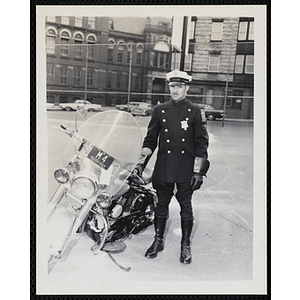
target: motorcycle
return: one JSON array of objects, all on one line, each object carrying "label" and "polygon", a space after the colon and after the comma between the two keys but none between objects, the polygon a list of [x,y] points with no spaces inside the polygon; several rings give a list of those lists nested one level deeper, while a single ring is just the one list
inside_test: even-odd
[{"label": "motorcycle", "polygon": [[117,263],[111,254],[124,251],[126,247],[125,240],[133,235],[141,232],[153,223],[154,217],[154,211],[157,201],[157,197],[151,185],[151,170],[146,168],[141,179],[134,171],[136,165],[143,162],[146,157],[139,157],[142,144],[142,137],[140,128],[133,116],[126,112],[110,110],[95,114],[82,124],[79,129],[71,129],[64,125],[60,127],[71,139],[62,157],[62,163],[65,167],[55,169],[54,178],[59,184],[48,204],[48,266],[55,260],[56,262],[63,257],[64,251],[77,234],[86,234],[95,242],[91,249],[95,254],[105,250],[116,264],[127,272],[131,268],[124,268]]}]

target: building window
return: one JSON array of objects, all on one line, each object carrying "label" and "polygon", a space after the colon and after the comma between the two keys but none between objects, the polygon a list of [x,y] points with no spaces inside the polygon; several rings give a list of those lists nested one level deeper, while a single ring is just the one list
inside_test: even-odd
[{"label": "building window", "polygon": [[247,55],[246,58],[245,69],[245,73],[249,74],[253,74],[254,72],[254,55]]},{"label": "building window", "polygon": [[63,16],[61,18],[61,22],[62,24],[66,24],[69,25],[69,17]]},{"label": "building window", "polygon": [[214,41],[220,41],[222,40],[222,36],[223,22],[213,22],[212,25],[212,29],[211,40]]},{"label": "building window", "polygon": [[189,36],[188,38],[193,40],[195,37],[195,26],[196,22],[195,21],[191,21],[190,23],[189,32]]},{"label": "building window", "polygon": [[50,54],[55,54],[55,44],[56,34],[54,30],[53,29],[49,29],[47,32],[47,53]]},{"label": "building window", "polygon": [[114,25],[113,20],[110,19],[108,22],[109,26],[109,30],[114,30]]},{"label": "building window", "polygon": [[108,62],[113,62],[113,49],[108,49],[108,59],[107,57]]},{"label": "building window", "polygon": [[247,30],[248,22],[240,22],[239,25],[238,40],[246,40],[247,32]]},{"label": "building window", "polygon": [[241,109],[242,107],[242,102],[243,90],[233,90],[233,91],[232,108]]},{"label": "building window", "polygon": [[91,29],[95,29],[96,18],[94,17],[88,17],[88,28]]},{"label": "building window", "polygon": [[138,52],[137,55],[136,59],[136,63],[137,65],[141,65],[142,55],[142,53]]},{"label": "building window", "polygon": [[87,44],[88,42],[88,59],[94,59],[95,53],[95,41],[96,41],[94,37],[93,36],[89,36],[88,39]]},{"label": "building window", "polygon": [[169,63],[169,53],[164,52],[154,51],[152,63],[152,66],[161,69],[168,69]]},{"label": "building window", "polygon": [[252,20],[249,24],[249,34],[248,39],[250,40],[254,40],[254,23]]},{"label": "building window", "polygon": [[107,88],[111,88],[111,73],[107,73],[106,86]]},{"label": "building window", "polygon": [[[243,91],[241,90],[228,90],[227,93],[226,103],[226,107],[228,107],[236,109],[242,109],[242,101]],[[222,105],[223,108],[224,106],[225,98],[223,98]],[[224,96],[225,94],[225,89],[224,91]]]},{"label": "building window", "polygon": [[82,20],[84,19],[81,17],[75,17],[75,26],[80,27],[82,27],[83,23]]},{"label": "building window", "polygon": [[116,82],[116,86],[117,88],[121,88],[121,76],[122,78],[121,74],[117,74]]},{"label": "building window", "polygon": [[210,55],[209,58],[208,72],[218,72],[219,70],[219,65],[220,55],[217,55],[213,54],[215,55]]},{"label": "building window", "polygon": [[63,33],[62,31],[61,38],[61,45],[62,43],[61,50],[61,55],[66,56],[70,55],[69,54],[69,33],[65,31]]},{"label": "building window", "polygon": [[46,20],[49,22],[56,22],[56,17],[54,16],[46,16]]},{"label": "building window", "polygon": [[54,84],[55,82],[55,69],[54,65],[49,65],[51,64],[47,65],[47,84]]},{"label": "building window", "polygon": [[[173,53],[172,56],[172,69],[178,69],[180,68],[181,54],[179,53]],[[191,71],[192,63],[192,53],[189,53],[189,54],[185,56],[184,65],[184,71]]]},{"label": "building window", "polygon": [[118,52],[117,57],[117,63],[122,63],[123,57],[124,44],[124,41],[120,40],[117,44],[118,44],[118,49],[117,47]]},{"label": "building window", "polygon": [[254,40],[254,21],[241,21],[239,24],[238,40]]},{"label": "building window", "polygon": [[81,70],[77,68],[75,68],[74,71],[74,85],[76,86],[80,86],[81,76]]},{"label": "building window", "polygon": [[88,71],[87,74],[87,85],[89,86],[93,86],[93,71]]},{"label": "building window", "polygon": [[119,51],[117,55],[117,61],[118,63],[122,63],[123,52],[121,51]]},{"label": "building window", "polygon": [[63,85],[67,85],[68,83],[68,71],[67,67],[64,67],[60,68],[60,84]]},{"label": "building window", "polygon": [[74,51],[74,56],[77,57],[81,57],[82,55],[82,43],[83,39],[82,35],[78,34],[75,35],[75,41],[74,39],[75,44]]},{"label": "building window", "polygon": [[142,59],[143,47],[142,45],[138,45],[137,48],[136,64],[139,65],[143,64],[142,63]]},{"label": "building window", "polygon": [[236,55],[235,71],[235,73],[243,73],[244,57],[244,55]]},{"label": "building window", "polygon": [[184,67],[184,71],[191,71],[192,63],[192,55],[190,52],[189,54],[185,56]]},{"label": "building window", "polygon": [[135,90],[138,90],[136,91],[140,90],[140,78],[141,77],[137,76],[135,78]]},{"label": "building window", "polygon": [[178,69],[179,71],[180,66],[180,62],[181,54],[179,53],[172,53],[172,68],[173,70]]}]

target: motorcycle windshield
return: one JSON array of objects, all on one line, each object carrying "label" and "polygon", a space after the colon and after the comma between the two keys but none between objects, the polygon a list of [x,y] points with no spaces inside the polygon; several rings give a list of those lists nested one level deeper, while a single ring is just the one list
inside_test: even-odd
[{"label": "motorcycle windshield", "polygon": [[[76,154],[76,152],[81,143],[78,139],[73,137],[63,155],[62,160],[63,165],[67,166],[71,159],[74,161],[74,153],[82,168],[82,166],[91,173],[106,174],[105,185],[113,185],[112,180],[117,178],[119,174],[132,169],[135,163],[139,160],[142,143],[142,135],[139,125],[131,114],[122,111],[114,110],[108,110],[94,115],[83,123],[78,130],[78,134],[83,138],[87,140],[87,142],[81,151]],[[120,187],[116,186],[114,193]],[[109,181],[107,176],[110,177]]]}]

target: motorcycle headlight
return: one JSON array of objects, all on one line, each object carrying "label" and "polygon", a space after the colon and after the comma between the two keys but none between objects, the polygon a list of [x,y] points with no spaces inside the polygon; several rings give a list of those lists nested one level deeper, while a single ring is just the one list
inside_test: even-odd
[{"label": "motorcycle headlight", "polygon": [[69,171],[67,169],[63,168],[58,168],[60,169],[55,170],[54,175],[55,180],[59,183],[62,184],[67,183],[69,181],[70,177]]},{"label": "motorcycle headlight", "polygon": [[108,207],[112,204],[112,200],[110,195],[106,193],[101,193],[97,198],[97,202],[102,208],[106,208]]},{"label": "motorcycle headlight", "polygon": [[73,179],[71,185],[72,190],[78,197],[83,198],[89,198],[93,196],[96,192],[97,190],[97,186],[95,182],[89,178],[88,177],[78,176]]}]

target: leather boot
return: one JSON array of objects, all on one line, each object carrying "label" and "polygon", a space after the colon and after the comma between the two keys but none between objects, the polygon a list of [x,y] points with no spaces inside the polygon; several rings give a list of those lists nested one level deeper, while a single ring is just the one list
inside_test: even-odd
[{"label": "leather boot", "polygon": [[181,219],[182,236],[181,245],[181,249],[180,262],[186,264],[190,264],[192,259],[191,255],[190,246],[190,237],[193,225],[193,219],[189,220],[185,220]]},{"label": "leather boot", "polygon": [[164,244],[163,237],[165,229],[166,223],[166,218],[163,218],[155,216],[154,223],[155,230],[155,234],[154,241],[150,247],[146,252],[145,257],[149,258],[153,258],[157,257],[157,253],[163,250],[164,248]]}]

